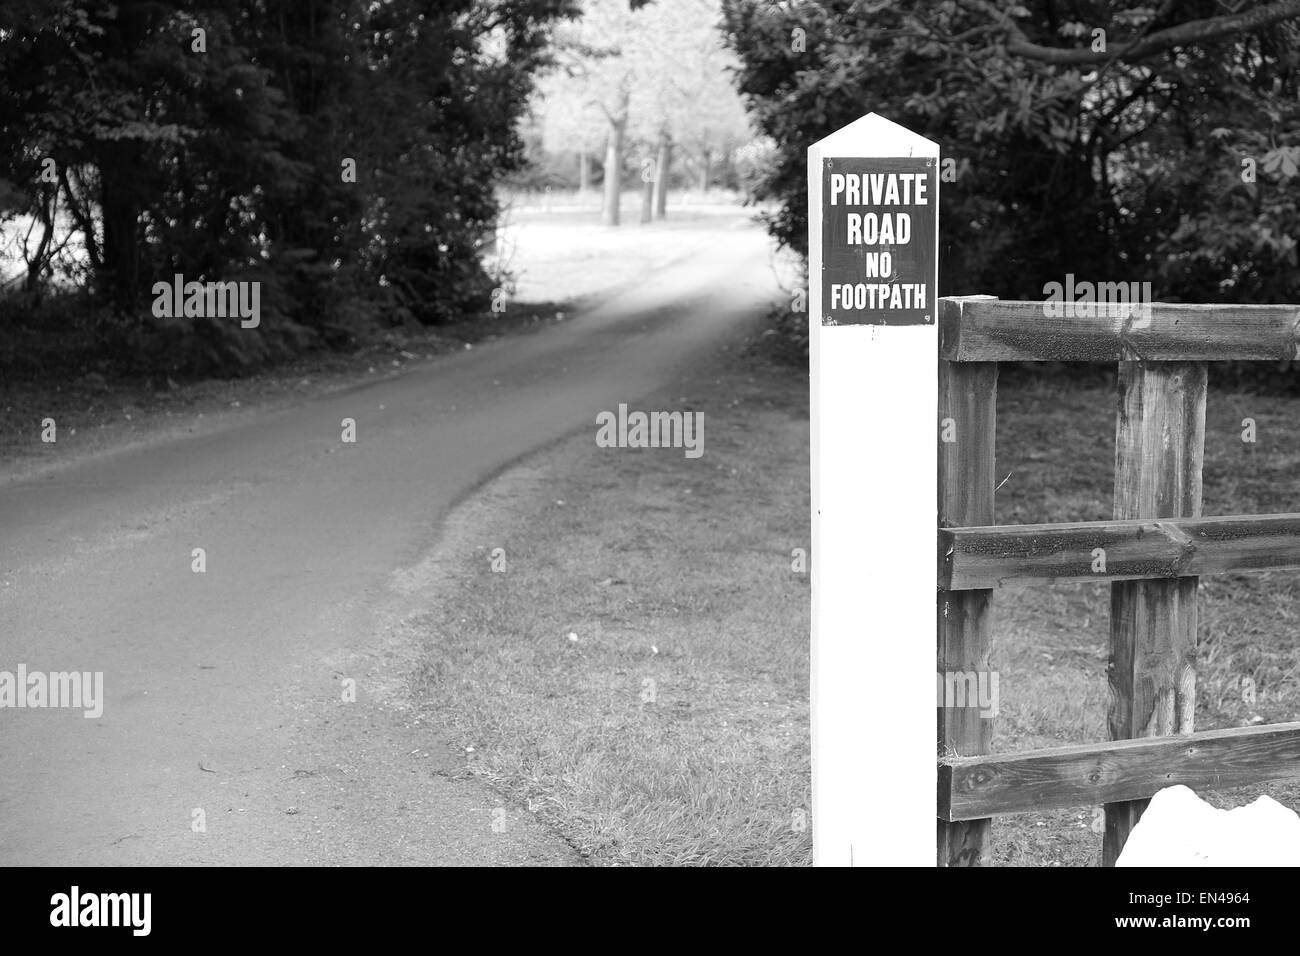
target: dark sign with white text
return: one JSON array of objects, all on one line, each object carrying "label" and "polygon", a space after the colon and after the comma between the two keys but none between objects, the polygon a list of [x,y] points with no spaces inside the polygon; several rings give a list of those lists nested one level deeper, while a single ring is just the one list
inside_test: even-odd
[{"label": "dark sign with white text", "polygon": [[935,159],[909,158],[825,158],[822,173],[822,250],[821,313],[823,325],[865,324],[882,325],[933,324],[936,309],[937,163]]}]

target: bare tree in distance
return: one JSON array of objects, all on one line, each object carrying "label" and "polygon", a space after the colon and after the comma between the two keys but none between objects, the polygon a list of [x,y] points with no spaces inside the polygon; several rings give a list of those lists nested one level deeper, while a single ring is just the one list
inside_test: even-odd
[{"label": "bare tree in distance", "polygon": [[720,0],[676,0],[672,3],[630,4],[625,0],[587,0],[582,18],[557,31],[558,69],[541,83],[537,110],[547,150],[578,150],[581,184],[586,155],[604,146],[603,223],[616,227],[620,221],[619,203],[629,156],[634,149],[640,161],[635,167],[642,187],[642,221],[665,217],[674,159],[684,156],[696,170],[697,181],[706,189],[711,158],[753,139],[753,133],[729,72],[734,60],[718,31]]}]

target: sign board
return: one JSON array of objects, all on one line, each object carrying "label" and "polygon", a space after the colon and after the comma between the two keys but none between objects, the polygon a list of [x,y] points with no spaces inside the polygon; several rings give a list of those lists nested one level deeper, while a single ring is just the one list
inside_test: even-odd
[{"label": "sign board", "polygon": [[935,865],[935,709],[938,336],[936,318],[937,273],[938,145],[873,113],[816,143],[808,150],[812,496],[812,698],[814,855],[817,865]]},{"label": "sign board", "polygon": [[823,239],[821,316],[825,325],[857,324],[890,325],[929,324],[935,322],[937,206],[936,158],[824,158],[822,171]]}]

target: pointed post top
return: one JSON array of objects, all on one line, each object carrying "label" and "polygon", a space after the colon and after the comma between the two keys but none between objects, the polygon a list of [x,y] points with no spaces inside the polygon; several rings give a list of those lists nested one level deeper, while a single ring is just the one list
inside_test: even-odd
[{"label": "pointed post top", "polygon": [[940,155],[938,144],[876,113],[870,113],[836,131],[809,147],[809,154],[818,156],[891,157],[907,158],[916,157],[936,158]]}]

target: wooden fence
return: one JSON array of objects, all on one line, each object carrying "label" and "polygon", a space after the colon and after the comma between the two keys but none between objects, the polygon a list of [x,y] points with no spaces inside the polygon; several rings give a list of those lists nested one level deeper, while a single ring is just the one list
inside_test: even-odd
[{"label": "wooden fence", "polygon": [[[992,592],[1003,585],[1105,580],[1111,582],[1109,742],[990,756],[993,721],[972,706],[939,709],[938,865],[987,865],[990,861],[989,823],[993,815],[1104,804],[1103,865],[1112,866],[1152,794],[1179,783],[1196,790],[1229,788],[1300,775],[1300,722],[1194,733],[1198,575],[1300,567],[1300,514],[1201,517],[1207,361],[1300,359],[1300,307],[1151,304],[1147,313],[1089,318],[1045,316],[1044,303],[967,297],[940,299],[939,416],[949,441],[940,436],[938,474],[939,523],[938,672],[989,672]],[[1120,366],[1113,521],[997,526],[993,524],[997,363],[1005,361],[1115,361]],[[1104,570],[1094,571],[1097,548],[1104,549]]]}]

